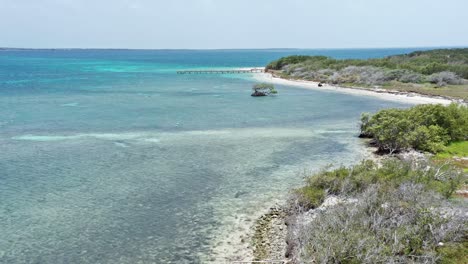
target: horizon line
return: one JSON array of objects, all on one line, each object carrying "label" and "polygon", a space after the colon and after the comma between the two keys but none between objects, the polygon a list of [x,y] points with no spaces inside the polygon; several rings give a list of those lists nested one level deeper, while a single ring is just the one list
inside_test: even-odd
[{"label": "horizon line", "polygon": [[125,50],[158,51],[210,51],[235,50],[347,50],[370,49],[411,49],[418,48],[427,49],[450,48],[468,48],[468,45],[465,46],[462,45],[458,46],[416,46],[376,47],[361,47],[339,48],[35,48],[13,47],[0,47],[0,50]]}]

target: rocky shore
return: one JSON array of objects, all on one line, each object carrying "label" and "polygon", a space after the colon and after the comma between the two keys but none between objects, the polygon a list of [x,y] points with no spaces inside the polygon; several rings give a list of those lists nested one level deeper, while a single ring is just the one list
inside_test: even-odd
[{"label": "rocky shore", "polygon": [[287,215],[283,207],[271,207],[269,212],[263,215],[255,222],[254,233],[252,239],[254,261],[264,260],[281,261],[285,259],[285,257],[287,246],[286,242],[287,230],[286,222],[285,220]]},{"label": "rocky shore", "polygon": [[[336,206],[346,204],[352,204],[357,202],[357,199],[339,197],[331,195],[327,197],[323,203],[317,208],[306,211],[296,205],[293,199],[289,200],[285,205],[272,207],[263,215],[255,221],[250,238],[250,245],[253,252],[253,261],[271,261],[271,263],[301,263],[300,257],[302,248],[299,244],[302,236],[298,230],[303,230],[306,225],[310,224],[319,212],[330,210]],[[428,161],[428,156],[417,151],[413,150],[397,154],[394,156],[400,160],[413,162],[415,165],[419,163],[424,164]],[[378,163],[382,162],[386,155],[380,155],[375,153],[375,148],[369,147],[370,159]],[[463,193],[457,193],[462,191],[456,193],[462,197],[466,197]]]}]

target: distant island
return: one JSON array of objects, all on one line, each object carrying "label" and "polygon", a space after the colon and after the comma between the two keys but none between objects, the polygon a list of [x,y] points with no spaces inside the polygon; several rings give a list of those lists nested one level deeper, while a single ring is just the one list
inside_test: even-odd
[{"label": "distant island", "polygon": [[440,49],[425,51],[417,51],[407,54],[389,56],[384,58],[362,59],[336,59],[324,56],[308,56],[296,55],[281,58],[268,64],[265,69],[280,78],[313,81],[349,87],[372,88],[379,88],[387,90],[395,90],[403,92],[413,92],[433,96],[440,96],[459,99],[466,101],[468,97],[468,47],[459,49]]}]

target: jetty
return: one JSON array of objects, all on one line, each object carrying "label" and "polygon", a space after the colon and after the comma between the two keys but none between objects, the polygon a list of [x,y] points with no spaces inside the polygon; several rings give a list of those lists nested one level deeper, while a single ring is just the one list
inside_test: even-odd
[{"label": "jetty", "polygon": [[260,68],[253,68],[251,69],[232,69],[218,70],[214,69],[210,70],[183,70],[177,71],[177,74],[237,74],[256,73],[264,73],[266,69]]}]

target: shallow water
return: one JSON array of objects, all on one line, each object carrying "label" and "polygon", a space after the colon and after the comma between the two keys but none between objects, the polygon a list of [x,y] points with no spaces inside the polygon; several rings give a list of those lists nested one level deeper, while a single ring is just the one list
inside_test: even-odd
[{"label": "shallow water", "polygon": [[269,61],[288,54],[323,54],[338,57],[375,57],[404,52],[409,50],[268,50],[232,51],[0,51],[0,240],[0,263],[196,263],[210,255],[213,242],[229,228],[237,214],[252,212],[284,197],[290,188],[301,184],[301,171],[318,169],[330,163],[349,164],[365,157],[364,145],[357,137],[357,123],[360,114],[388,107],[405,107],[409,105],[367,97],[278,86],[279,96],[262,98],[250,98],[251,77],[244,75],[176,75],[176,69],[260,66]]}]

